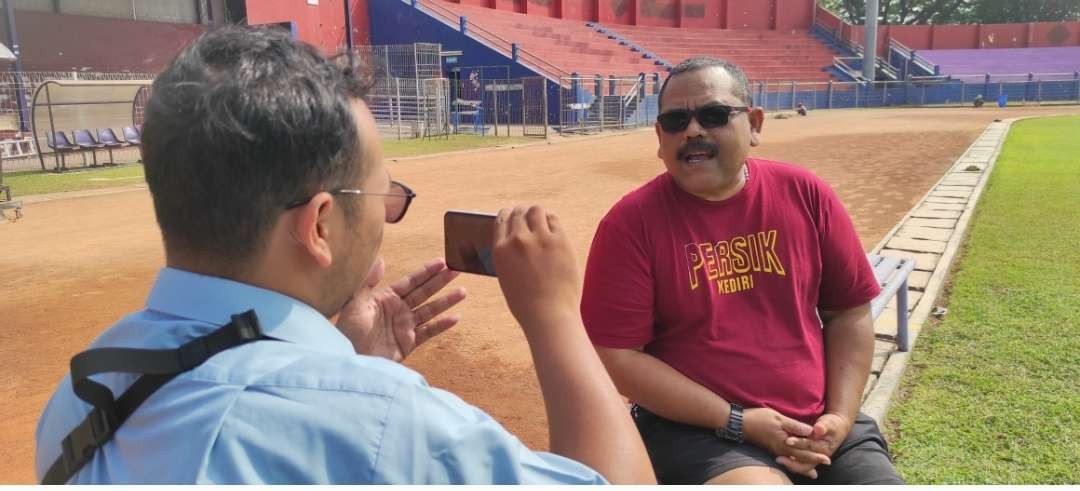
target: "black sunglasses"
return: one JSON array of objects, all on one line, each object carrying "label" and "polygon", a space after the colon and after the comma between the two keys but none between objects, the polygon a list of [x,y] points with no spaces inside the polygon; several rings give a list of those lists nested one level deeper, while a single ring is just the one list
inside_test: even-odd
[{"label": "black sunglasses", "polygon": [[727,125],[733,113],[750,112],[751,108],[746,106],[734,107],[721,104],[710,104],[693,110],[687,109],[678,109],[665,112],[657,116],[657,122],[663,131],[669,133],[677,133],[686,130],[692,119],[696,119],[701,126],[706,129],[718,128]]},{"label": "black sunglasses", "polygon": [[[331,195],[349,195],[356,196],[369,195],[386,197],[385,204],[385,222],[390,223],[398,223],[403,219],[412,201],[417,195],[408,186],[396,181],[391,181],[390,193],[373,193],[357,189],[338,188],[328,191]],[[289,202],[284,208],[291,209],[307,204],[315,195]]]}]

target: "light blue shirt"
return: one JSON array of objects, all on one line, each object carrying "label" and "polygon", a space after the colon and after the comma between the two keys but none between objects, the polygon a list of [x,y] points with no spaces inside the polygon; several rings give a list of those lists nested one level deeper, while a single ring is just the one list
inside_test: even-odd
[{"label": "light blue shirt", "polygon": [[[225,351],[170,382],[145,401],[73,479],[72,483],[409,483],[604,483],[602,476],[581,464],[553,454],[531,451],[487,414],[445,391],[433,388],[416,372],[389,360],[355,354],[349,341],[320,313],[293,298],[238,282],[166,268],[161,271],[144,310],[128,316],[102,334],[91,347],[173,348],[228,323],[231,315],[255,308],[264,332],[277,340],[259,341]],[[69,376],[64,379],[46,407],[36,430],[36,465],[38,480],[60,454],[61,441],[92,408],[74,395]],[[104,374],[93,378],[109,386],[118,397],[137,377],[129,374]]]}]

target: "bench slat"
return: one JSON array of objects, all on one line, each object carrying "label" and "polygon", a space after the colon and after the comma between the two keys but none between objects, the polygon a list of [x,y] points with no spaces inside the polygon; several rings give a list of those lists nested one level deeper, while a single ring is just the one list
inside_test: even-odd
[{"label": "bench slat", "polygon": [[877,256],[879,259],[873,268],[875,276],[878,281],[880,286],[884,287],[895,274],[897,271],[899,266],[903,260],[903,258],[887,256]]},{"label": "bench slat", "polygon": [[876,320],[884,310],[892,297],[897,296],[897,342],[899,351],[907,351],[908,347],[907,318],[907,278],[914,269],[915,265],[915,259],[907,258],[873,255],[868,255],[868,259],[874,270],[875,277],[881,286],[881,293],[871,301],[872,318]]}]

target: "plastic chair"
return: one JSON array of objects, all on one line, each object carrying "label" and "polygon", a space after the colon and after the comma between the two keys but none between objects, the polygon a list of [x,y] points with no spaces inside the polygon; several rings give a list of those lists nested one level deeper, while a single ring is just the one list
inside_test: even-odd
[{"label": "plastic chair", "polygon": [[80,150],[78,146],[72,144],[67,138],[64,132],[60,131],[53,133],[46,132],[46,145],[55,152],[53,153],[58,156],[58,161],[54,169],[57,173],[66,169],[66,164],[65,155]]},{"label": "plastic chair", "polygon": [[110,163],[115,162],[113,157],[112,150],[115,148],[122,148],[128,146],[128,144],[119,140],[111,128],[99,128],[97,131],[99,142],[104,145],[109,152],[110,159]]},{"label": "plastic chair", "polygon": [[90,150],[93,157],[93,162],[92,166],[97,166],[98,164],[96,157],[96,150],[106,148],[106,145],[99,143],[92,133],[87,129],[78,129],[73,131],[73,137],[75,141],[75,145],[84,150]]},{"label": "plastic chair", "polygon": [[141,145],[141,133],[136,127],[132,126],[126,126],[122,128],[122,132],[125,140],[128,144],[133,146],[137,146]]}]

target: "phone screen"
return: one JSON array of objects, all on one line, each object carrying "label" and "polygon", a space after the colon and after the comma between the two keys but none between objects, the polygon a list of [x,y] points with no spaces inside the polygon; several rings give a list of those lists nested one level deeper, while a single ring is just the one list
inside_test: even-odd
[{"label": "phone screen", "polygon": [[475,212],[450,210],[444,215],[445,255],[448,268],[454,270],[469,273],[491,276],[496,276],[492,255],[495,215]]}]

